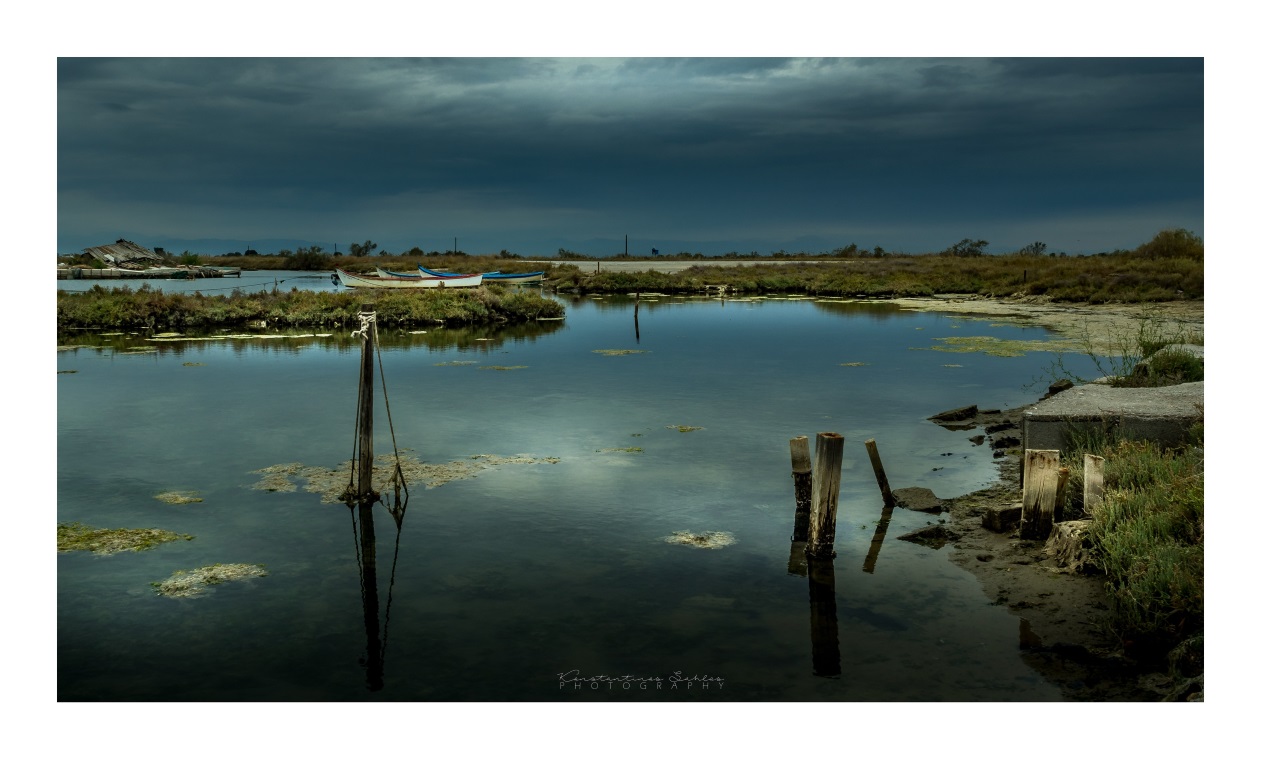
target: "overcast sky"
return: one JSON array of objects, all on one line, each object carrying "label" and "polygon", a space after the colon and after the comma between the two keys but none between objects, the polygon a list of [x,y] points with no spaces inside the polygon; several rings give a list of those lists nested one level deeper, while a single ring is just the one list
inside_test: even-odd
[{"label": "overcast sky", "polygon": [[62,59],[57,66],[57,246],[61,254],[124,237],[150,247],[216,253],[251,244],[266,254],[290,240],[339,247],[369,238],[387,250],[460,248],[471,253],[555,254],[559,246],[594,255],[620,254],[627,234],[631,252],[825,251],[851,244],[909,252],[937,251],[965,237],[989,240],[991,252],[1005,252],[1035,241],[1072,253],[1134,247],[1167,226],[1204,232],[1204,66],[1200,58],[845,59],[611,58]]}]

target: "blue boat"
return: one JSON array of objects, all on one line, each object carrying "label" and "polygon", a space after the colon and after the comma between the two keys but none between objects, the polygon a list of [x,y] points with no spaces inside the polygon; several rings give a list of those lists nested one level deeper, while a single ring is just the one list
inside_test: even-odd
[{"label": "blue boat", "polygon": [[[545,277],[545,271],[540,271],[525,273],[506,273],[495,271],[482,274],[483,282],[509,284],[533,284],[542,282]],[[425,278],[436,278],[458,276],[462,275],[431,270],[418,264],[419,276]]]}]

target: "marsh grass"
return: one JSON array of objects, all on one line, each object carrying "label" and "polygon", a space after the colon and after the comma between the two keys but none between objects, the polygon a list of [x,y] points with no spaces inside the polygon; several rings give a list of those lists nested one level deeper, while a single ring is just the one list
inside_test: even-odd
[{"label": "marsh grass", "polygon": [[[1088,538],[1112,593],[1114,633],[1134,650],[1166,651],[1176,644],[1204,634],[1204,483],[1201,427],[1199,445],[1168,449],[1155,442],[1121,439],[1114,432],[1078,431],[1071,435],[1065,458],[1070,472],[1068,518],[1089,517]],[[1083,456],[1086,452],[1104,457],[1105,484],[1102,501],[1086,515],[1082,506]]]},{"label": "marsh grass", "polygon": [[317,292],[294,289],[288,292],[243,293],[238,290],[229,295],[207,295],[199,293],[169,293],[144,285],[137,289],[94,287],[78,294],[59,290],[57,301],[57,324],[59,332],[74,329],[114,329],[194,331],[243,326],[261,321],[275,327],[358,327],[358,313],[365,302],[374,302],[379,326],[402,327],[437,324],[464,325],[521,323],[536,319],[564,317],[564,306],[534,290],[511,292],[497,286],[464,290],[444,289],[397,292]]}]

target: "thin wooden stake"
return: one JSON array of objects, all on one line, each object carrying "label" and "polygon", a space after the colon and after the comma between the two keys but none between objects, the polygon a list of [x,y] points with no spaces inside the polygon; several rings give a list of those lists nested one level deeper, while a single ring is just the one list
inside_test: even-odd
[{"label": "thin wooden stake", "polygon": [[1105,469],[1103,457],[1091,454],[1084,454],[1084,491],[1083,506],[1086,515],[1092,515],[1094,509],[1102,502],[1103,494]]},{"label": "thin wooden stake", "polygon": [[865,443],[881,493],[883,502],[886,509],[895,507],[893,496],[879,455],[875,439],[869,439]]},{"label": "thin wooden stake", "polygon": [[808,539],[812,494],[812,474],[810,458],[809,441],[805,435],[789,439],[796,507],[792,541],[804,541]]},{"label": "thin wooden stake", "polygon": [[1024,466],[1025,476],[1020,534],[1021,539],[1044,539],[1049,536],[1054,519],[1056,505],[1060,500],[1066,476],[1062,477],[1058,450],[1026,450]]},{"label": "thin wooden stake", "polygon": [[834,432],[817,433],[815,467],[817,475],[813,480],[810,524],[806,555],[814,558],[835,556],[834,545],[836,520],[844,442],[844,437]]},{"label": "thin wooden stake", "polygon": [[359,446],[358,472],[359,476],[357,496],[361,503],[372,498],[373,437],[373,368],[375,355],[375,303],[368,302],[363,304],[360,317],[371,317],[365,321],[363,326],[364,342],[362,349],[358,412]]}]

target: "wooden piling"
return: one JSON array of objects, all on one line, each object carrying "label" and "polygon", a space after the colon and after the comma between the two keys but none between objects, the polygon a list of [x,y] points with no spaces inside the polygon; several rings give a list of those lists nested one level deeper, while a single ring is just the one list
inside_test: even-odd
[{"label": "wooden piling", "polygon": [[813,479],[809,533],[807,541],[807,556],[814,558],[836,556],[833,549],[843,453],[844,437],[834,432],[821,432],[816,435],[814,468],[817,474]]},{"label": "wooden piling", "polygon": [[885,509],[889,509],[895,506],[893,497],[879,454],[875,439],[868,439],[865,444],[880,490]]},{"label": "wooden piling", "polygon": [[1103,457],[1091,454],[1084,454],[1084,468],[1083,507],[1086,515],[1092,515],[1094,508],[1101,503],[1103,497],[1104,479],[1104,461]]},{"label": "wooden piling", "polygon": [[1025,476],[1020,533],[1021,539],[1046,539],[1050,533],[1057,505],[1061,502],[1067,477],[1065,471],[1061,472],[1058,450],[1031,450],[1025,452],[1024,472]]},{"label": "wooden piling", "polygon": [[790,451],[795,497],[795,516],[792,541],[804,541],[808,540],[812,494],[812,472],[810,458],[809,441],[805,435],[790,439]]},{"label": "wooden piling", "polygon": [[357,414],[358,442],[358,489],[356,495],[361,503],[372,500],[373,434],[373,372],[376,330],[375,317],[375,305],[372,301],[363,304],[360,314],[364,340],[362,348],[359,390],[359,402]]},{"label": "wooden piling", "polygon": [[372,487],[373,449],[373,405],[375,345],[376,339],[375,304],[368,301],[360,307],[361,333],[363,338],[357,415],[358,441],[358,478],[356,500],[360,544],[361,576],[366,644],[365,664],[369,691],[381,690],[382,684],[382,656],[379,620],[379,605],[377,589],[377,558],[374,519],[372,512],[377,496]]}]

